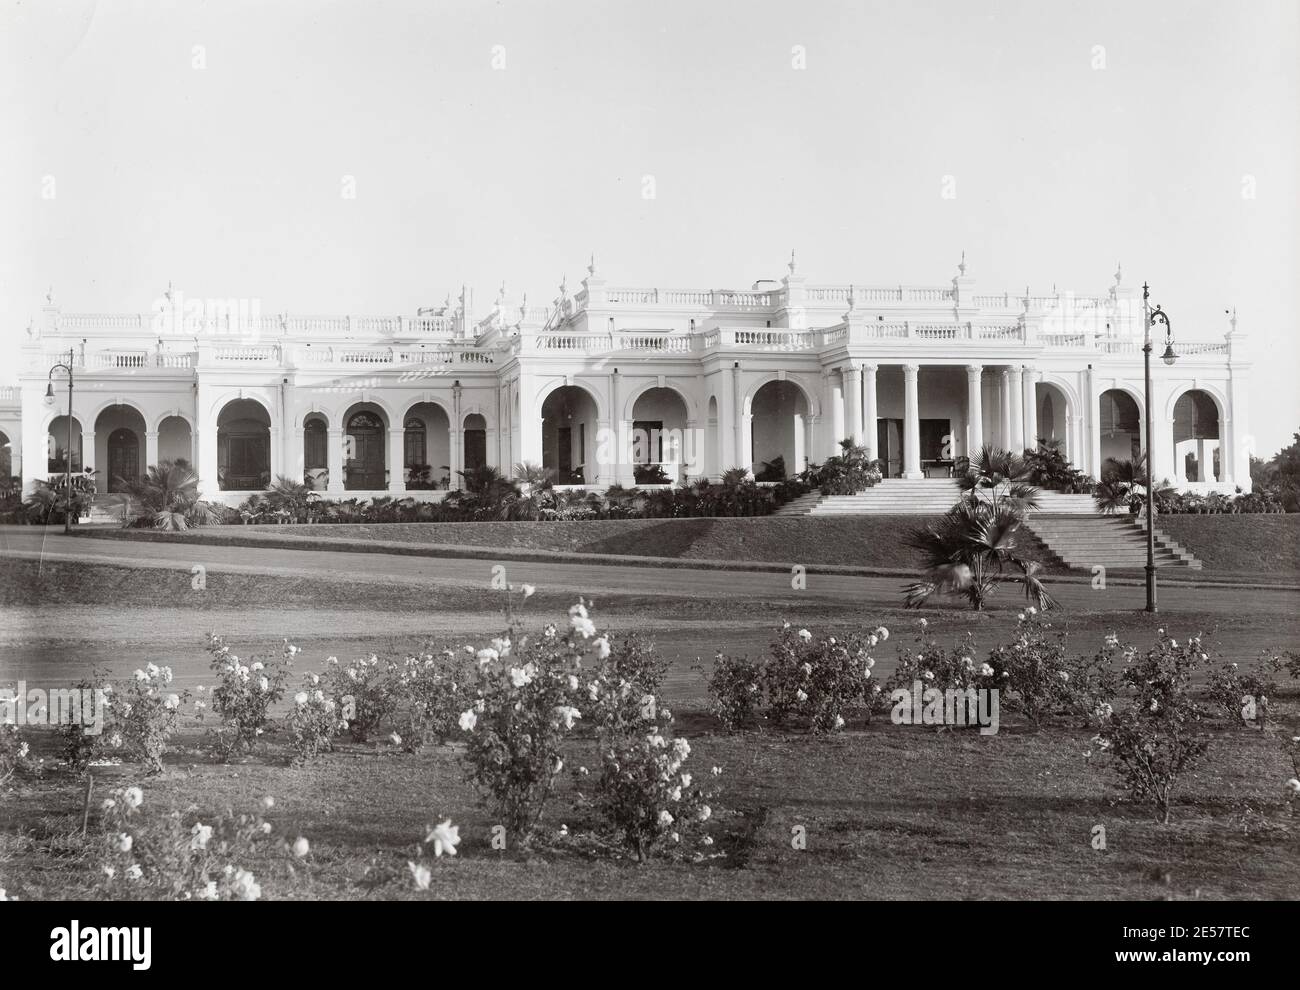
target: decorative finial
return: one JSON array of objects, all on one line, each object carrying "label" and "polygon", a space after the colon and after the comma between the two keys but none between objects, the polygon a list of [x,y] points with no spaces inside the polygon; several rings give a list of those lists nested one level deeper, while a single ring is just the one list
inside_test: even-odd
[{"label": "decorative finial", "polygon": [[597,270],[593,251],[591,255],[590,263],[587,269],[589,276],[594,277],[596,274]]},{"label": "decorative finial", "polygon": [[787,266],[791,275],[795,273],[797,265],[796,264],[796,259],[795,250],[792,248],[790,259]]},{"label": "decorative finial", "polygon": [[164,294],[165,297],[170,303],[173,299],[173,283],[171,279],[169,279],[168,286]]},{"label": "decorative finial", "polygon": [[1231,311],[1230,324],[1231,329],[1230,331],[1231,335],[1236,333],[1238,320],[1237,319],[1237,311],[1235,305]]},{"label": "decorative finial", "polygon": [[562,275],[561,284],[560,282],[559,288],[561,296],[561,299],[566,299],[568,294],[567,291],[567,275]]},{"label": "decorative finial", "polygon": [[522,295],[520,310],[521,319],[526,318],[527,310],[527,294],[525,291]]},{"label": "decorative finial", "polygon": [[1122,264],[1117,261],[1117,268],[1114,274],[1116,288],[1120,286],[1122,279]]},{"label": "decorative finial", "polygon": [[53,289],[52,283],[49,287],[45,298],[46,298],[47,305],[51,306],[54,304]]},{"label": "decorative finial", "polygon": [[855,286],[851,282],[849,290],[848,301],[849,310],[851,311],[856,308],[855,292]]},{"label": "decorative finial", "polygon": [[967,269],[966,260],[966,253],[963,249],[961,256],[961,261],[958,267],[960,275],[964,277]]},{"label": "decorative finial", "polygon": [[498,296],[496,301],[498,309],[502,308],[504,305],[506,294],[506,284],[504,279],[499,290]]}]

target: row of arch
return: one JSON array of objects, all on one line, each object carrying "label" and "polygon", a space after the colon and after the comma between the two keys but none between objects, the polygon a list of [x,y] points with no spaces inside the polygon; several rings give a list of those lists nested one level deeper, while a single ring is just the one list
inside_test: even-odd
[{"label": "row of arch", "polygon": [[[396,422],[384,403],[361,400],[335,415],[311,410],[301,419],[303,480],[310,488],[328,488],[330,430],[342,433],[344,490],[387,489],[395,449],[389,442],[393,430],[400,429],[403,482],[406,488],[447,488],[452,479],[452,428],[446,408],[434,401],[413,402]],[[55,416],[47,426],[47,471],[82,470],[95,468],[101,490],[117,491],[145,472],[149,455],[159,460],[194,459],[194,435],[189,419],[177,412],[162,415],[154,425],[156,450],[149,449],[145,416],[130,404],[114,403],[99,410],[93,423],[94,452],[83,451],[83,426],[74,416],[69,439],[67,416]],[[722,435],[717,396],[707,398],[705,430],[699,428],[691,398],[667,384],[642,388],[628,397],[632,460],[637,482],[676,481],[722,471]],[[812,454],[809,423],[819,406],[798,381],[776,377],[753,384],[743,399],[750,468],[769,477],[794,474]],[[577,384],[558,384],[538,396],[542,428],[541,463],[560,484],[595,484],[598,479],[598,425],[605,419],[597,392]],[[218,487],[237,491],[263,489],[271,481],[271,415],[262,400],[230,397],[216,411]],[[1223,417],[1221,400],[1209,391],[1193,387],[1170,398],[1175,478],[1189,482],[1222,481],[1225,477],[1221,454]],[[1136,458],[1143,446],[1142,413],[1135,394],[1121,387],[1100,394],[1097,425],[1101,460]],[[1065,439],[1072,459],[1081,460],[1069,434],[1077,406],[1067,385],[1043,380],[1036,387],[1038,440]],[[464,471],[489,463],[488,418],[476,409],[463,414],[458,437]],[[0,433],[0,450],[8,458],[11,447]]]}]

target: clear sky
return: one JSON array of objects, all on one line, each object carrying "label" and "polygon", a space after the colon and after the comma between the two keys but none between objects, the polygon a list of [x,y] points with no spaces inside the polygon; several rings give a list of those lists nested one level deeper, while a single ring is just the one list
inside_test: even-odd
[{"label": "clear sky", "polygon": [[[1129,281],[1149,280],[1182,338],[1218,338],[1234,305],[1254,355],[1250,420],[1259,453],[1269,456],[1300,426],[1296,291],[1300,34],[1296,0],[1154,0],[873,2],[664,0],[637,3],[258,0],[0,1],[0,380],[10,380],[26,321],[39,313],[49,283],[65,312],[146,312],[170,280],[190,297],[259,298],[263,312],[409,314],[471,283],[481,315],[501,282],[540,305],[553,299],[561,274],[575,285],[592,250],[610,283],[734,288],[781,275],[792,247],[810,281],[944,284],[964,251],[981,290],[1105,292],[1119,260]],[[343,197],[343,176],[354,177],[355,199]]]}]

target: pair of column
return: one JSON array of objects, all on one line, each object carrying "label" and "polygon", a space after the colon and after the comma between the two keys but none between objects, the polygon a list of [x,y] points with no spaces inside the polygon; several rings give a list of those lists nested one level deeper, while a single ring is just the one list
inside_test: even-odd
[{"label": "pair of column", "polygon": [[[1001,369],[999,405],[1001,442],[1012,452],[1018,454],[1029,447],[1036,446],[1037,436],[1036,396],[1033,370],[1010,365]],[[968,393],[968,426],[967,449],[969,456],[978,451],[986,442],[982,406],[982,365],[967,365]]]},{"label": "pair of column", "polygon": [[831,453],[838,453],[838,443],[842,438],[841,433],[851,438],[856,445],[865,447],[868,457],[874,459],[877,455],[877,365],[867,364],[860,367],[854,366],[841,370],[844,406],[847,411],[847,422],[843,422],[835,415],[837,408],[832,406],[832,431],[837,434],[831,439],[836,449]]}]

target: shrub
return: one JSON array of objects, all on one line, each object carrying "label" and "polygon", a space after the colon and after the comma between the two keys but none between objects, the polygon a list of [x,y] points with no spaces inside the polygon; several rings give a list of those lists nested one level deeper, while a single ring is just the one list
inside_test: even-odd
[{"label": "shrub", "polygon": [[318,673],[309,672],[304,677],[300,690],[293,696],[291,709],[283,721],[290,744],[295,753],[294,762],[303,763],[313,760],[321,753],[332,750],[334,734],[348,729],[347,711],[341,710],[335,699],[327,696],[321,687],[322,679]]},{"label": "shrub", "polygon": [[1091,494],[1096,486],[1095,480],[1073,467],[1064,454],[1062,439],[1039,441],[1037,446],[1024,452],[1023,459],[1027,474],[1026,481],[1044,490],[1075,494]]},{"label": "shrub", "polygon": [[769,717],[777,725],[784,724],[793,715],[806,717],[812,733],[836,732],[844,727],[846,714],[860,713],[869,719],[882,693],[871,680],[871,669],[875,663],[868,650],[875,645],[883,628],[865,639],[853,633],[841,639],[832,636],[818,639],[807,629],[795,630],[786,622],[772,645],[762,671]]},{"label": "shrub", "polygon": [[712,816],[705,792],[682,767],[691,750],[687,740],[671,737],[672,714],[656,696],[666,665],[649,641],[633,636],[612,649],[604,636],[593,641],[599,663],[585,683],[585,719],[595,729],[601,764],[590,799],[582,790],[588,776],[585,766],[577,769],[577,807],[591,806],[596,813],[598,833],[610,835],[640,863],[653,856],[704,856],[700,848],[713,843],[702,835],[702,824]]},{"label": "shrub", "polygon": [[280,659],[266,661],[256,658],[246,665],[233,653],[219,635],[211,634],[207,648],[211,656],[210,667],[217,681],[211,692],[212,713],[221,721],[218,727],[209,732],[215,753],[223,760],[228,760],[236,753],[249,751],[271,723],[270,709],[281,700],[297,648],[285,642]]},{"label": "shrub", "polygon": [[1050,715],[1073,714],[1088,718],[1112,700],[1118,688],[1117,678],[1110,661],[1114,647],[1109,646],[1091,658],[1071,657],[1067,654],[1064,634],[1050,635],[1051,625],[1032,606],[1020,614],[1017,627],[1018,637],[1012,644],[997,647],[989,655],[987,684],[1001,689],[1000,704],[1023,714],[1038,729]]},{"label": "shrub", "polygon": [[1270,678],[1266,661],[1257,662],[1244,670],[1237,662],[1226,662],[1210,674],[1207,690],[1208,697],[1221,713],[1228,724],[1262,728],[1266,722],[1269,704],[1268,699],[1276,694],[1277,684]]},{"label": "shrub", "polygon": [[878,461],[868,457],[865,446],[855,445],[850,437],[840,441],[841,453],[830,457],[823,465],[810,467],[805,474],[810,487],[817,488],[824,495],[852,495],[878,484],[883,478]]},{"label": "shrub", "polygon": [[902,650],[894,673],[887,681],[885,689],[886,694],[902,689],[911,692],[915,681],[920,681],[923,687],[933,687],[941,691],[952,689],[964,691],[969,688],[1002,687],[1010,675],[1009,671],[992,676],[981,672],[983,664],[976,662],[973,638],[969,634],[951,648],[942,648],[929,630],[927,620],[921,620],[915,641],[916,645]]},{"label": "shrub", "polygon": [[100,691],[107,701],[106,708],[107,721],[101,734],[86,733],[85,726],[73,723],[64,723],[58,728],[62,753],[73,773],[82,773],[93,763],[103,758],[106,752],[121,749],[123,742],[122,734],[111,724],[115,706],[111,703],[114,685],[108,680],[107,670],[95,668],[90,675],[79,680],[72,688],[84,697]]},{"label": "shrub", "polygon": [[734,657],[718,652],[712,669],[705,679],[710,698],[709,710],[722,724],[729,733],[757,724],[763,698],[762,687],[763,667],[746,657]]},{"label": "shrub", "polygon": [[121,689],[113,691],[113,713],[115,726],[127,755],[146,764],[150,773],[158,773],[163,769],[162,758],[168,748],[168,741],[178,728],[181,705],[188,699],[188,692],[178,694],[167,690],[173,679],[172,668],[149,663],[144,669],[137,669]]},{"label": "shrub", "polygon": [[18,772],[28,770],[30,766],[29,746],[27,742],[20,738],[20,732],[16,724],[0,724],[0,786],[5,783]]},{"label": "shrub", "polygon": [[639,863],[656,856],[702,855],[699,847],[712,845],[712,839],[704,834],[704,825],[712,815],[708,796],[691,773],[682,770],[691,750],[687,739],[670,737],[671,715],[663,708],[654,723],[644,723],[638,731],[603,729],[600,736],[601,767],[592,801],[602,828],[610,831]]},{"label": "shrub", "polygon": [[530,842],[563,765],[559,749],[581,715],[582,692],[580,678],[583,658],[596,632],[581,601],[570,610],[569,632],[563,636],[551,625],[538,638],[522,637],[517,652],[509,631],[475,654],[480,666],[473,702],[460,716],[458,723],[467,734],[468,779],[485,792],[508,832],[523,847]]},{"label": "shrub", "polygon": [[326,660],[326,678],[332,693],[340,706],[348,712],[348,728],[354,741],[365,742],[378,730],[382,722],[393,714],[397,706],[397,667],[391,660],[382,661],[375,654],[354,660],[344,666],[335,656]]},{"label": "shrub", "polygon": [[477,675],[473,662],[465,655],[446,650],[439,654],[428,653],[406,658],[398,676],[397,690],[408,702],[397,725],[403,749],[414,753],[432,742],[444,743],[458,732],[458,718],[472,698],[472,687]]},{"label": "shrub", "polygon": [[1157,644],[1141,657],[1131,650],[1125,654],[1130,660],[1122,675],[1122,683],[1131,701],[1123,712],[1102,716],[1097,742],[1133,799],[1150,802],[1156,810],[1158,821],[1169,823],[1173,792],[1182,774],[1194,768],[1208,750],[1208,740],[1201,730],[1203,710],[1189,698],[1188,687],[1201,653],[1198,639],[1187,640],[1181,647],[1161,630]]},{"label": "shrub", "polygon": [[660,464],[638,464],[633,466],[634,482],[638,485],[662,485],[669,484],[673,482]]},{"label": "shrub", "polygon": [[170,812],[151,816],[143,811],[143,792],[138,786],[117,789],[102,804],[100,831],[95,847],[98,868],[95,894],[109,900],[258,900],[263,890],[248,867],[271,850],[285,850],[285,842],[273,839],[273,826],[259,814],[228,814],[208,816],[206,822],[190,813]]}]

